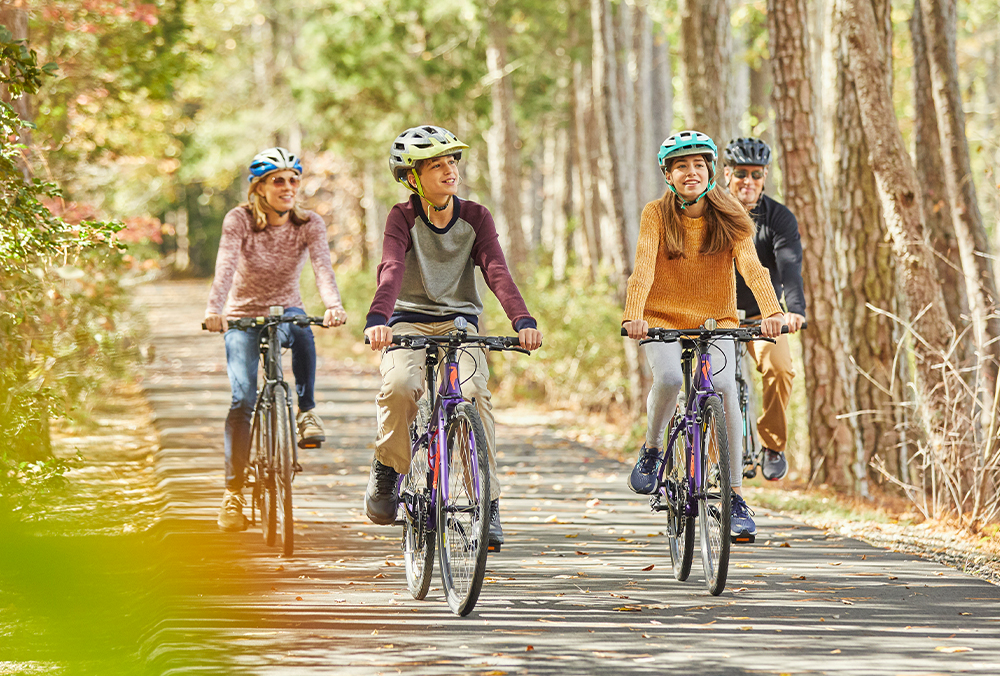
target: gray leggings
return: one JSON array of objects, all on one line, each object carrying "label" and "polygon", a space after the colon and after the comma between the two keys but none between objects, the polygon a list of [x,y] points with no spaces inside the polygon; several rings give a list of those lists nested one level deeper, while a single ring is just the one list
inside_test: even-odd
[{"label": "gray leggings", "polygon": [[[678,395],[683,385],[683,374],[681,364],[681,343],[673,343],[651,342],[643,346],[652,372],[653,382],[647,400],[647,447],[662,448],[664,435],[675,408]],[[713,383],[717,391],[721,393],[727,428],[729,449],[731,486],[736,487],[742,486],[742,445],[743,423],[735,377],[735,344],[729,340],[721,340],[710,347]]]}]

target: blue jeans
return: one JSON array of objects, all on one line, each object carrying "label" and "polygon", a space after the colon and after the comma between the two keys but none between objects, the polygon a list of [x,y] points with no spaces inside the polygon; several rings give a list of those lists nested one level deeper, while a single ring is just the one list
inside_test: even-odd
[{"label": "blue jeans", "polygon": [[[246,466],[249,460],[252,415],[257,396],[257,374],[260,357],[260,328],[246,330],[230,329],[225,333],[227,368],[232,390],[231,407],[225,423],[225,459],[226,487],[238,491],[244,483]],[[295,380],[299,411],[308,411],[315,407],[314,395],[316,356],[313,334],[309,326],[302,327],[291,324],[281,324],[278,328],[280,346],[292,350],[292,369]],[[297,308],[286,308],[285,315],[305,315],[304,310]]]}]

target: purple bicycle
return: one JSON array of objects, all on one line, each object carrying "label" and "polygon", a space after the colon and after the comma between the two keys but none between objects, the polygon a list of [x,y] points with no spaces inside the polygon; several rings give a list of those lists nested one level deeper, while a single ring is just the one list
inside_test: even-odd
[{"label": "purple bicycle", "polygon": [[682,330],[648,328],[648,336],[639,345],[654,341],[669,342],[681,341],[684,383],[675,413],[668,429],[664,461],[660,465],[657,490],[649,499],[653,512],[666,511],[668,518],[667,533],[674,576],[679,581],[685,581],[690,573],[693,558],[696,518],[699,524],[701,557],[707,586],[712,595],[719,595],[725,589],[730,555],[731,487],[727,431],[722,401],[712,382],[712,367],[709,345],[718,340],[771,340],[760,336],[760,328],[718,329],[716,320],[708,319],[702,329]]},{"label": "purple bicycle", "polygon": [[[483,585],[488,548],[490,486],[485,432],[475,404],[462,398],[459,354],[468,348],[530,353],[519,346],[518,337],[468,336],[466,320],[455,319],[456,331],[450,335],[436,336],[401,335],[393,337],[394,349],[426,350],[426,394],[418,403],[418,416],[411,427],[412,457],[409,473],[400,478],[399,494],[402,507],[403,548],[408,588],[415,599],[423,599],[428,592],[436,543],[443,589],[450,607],[455,614],[465,616],[473,610]],[[440,388],[435,386],[439,364],[441,372]]]}]

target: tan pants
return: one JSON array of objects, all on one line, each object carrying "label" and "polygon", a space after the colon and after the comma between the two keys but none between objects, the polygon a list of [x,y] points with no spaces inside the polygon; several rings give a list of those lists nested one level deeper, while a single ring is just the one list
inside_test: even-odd
[{"label": "tan pants", "polygon": [[792,387],[792,382],[795,375],[787,335],[780,335],[773,344],[765,341],[752,341],[747,343],[748,351],[756,363],[758,372],[762,374],[762,414],[758,419],[757,427],[760,440],[763,446],[775,451],[784,452],[787,444],[787,409]]},{"label": "tan pants", "polygon": [[[380,367],[382,386],[376,399],[378,426],[375,457],[379,462],[403,474],[408,473],[411,459],[410,425],[416,417],[417,403],[426,388],[425,352],[416,350],[399,349],[383,352]],[[495,425],[488,382],[489,372],[484,349],[470,348],[460,354],[459,367],[462,393],[465,399],[475,401],[486,434],[491,494],[491,501],[500,497],[500,485],[496,470],[495,443]],[[445,335],[456,331],[451,321],[428,323],[397,323],[392,327],[394,335]]]}]

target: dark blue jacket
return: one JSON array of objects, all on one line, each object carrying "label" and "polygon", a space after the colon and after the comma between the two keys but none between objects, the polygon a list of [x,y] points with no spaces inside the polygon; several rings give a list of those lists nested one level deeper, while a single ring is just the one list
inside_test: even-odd
[{"label": "dark blue jacket", "polygon": [[[758,256],[762,265],[768,269],[778,301],[783,300],[788,312],[806,316],[806,309],[801,272],[802,250],[797,221],[795,217],[787,207],[762,193],[758,203],[750,213],[758,228],[754,239]],[[737,271],[736,275],[738,308],[745,311],[748,317],[755,317],[761,314],[753,294]]]}]

